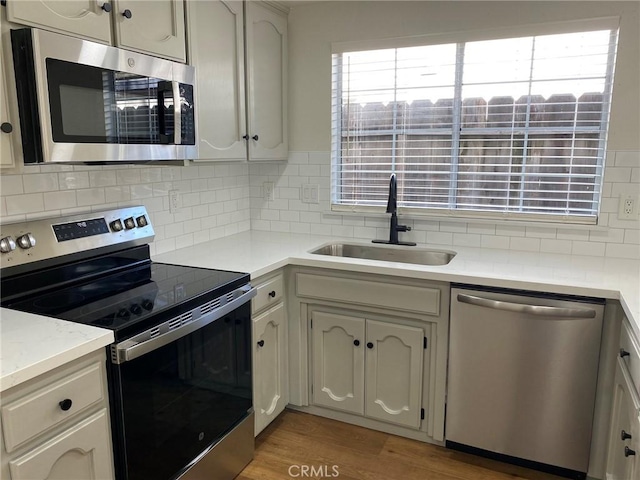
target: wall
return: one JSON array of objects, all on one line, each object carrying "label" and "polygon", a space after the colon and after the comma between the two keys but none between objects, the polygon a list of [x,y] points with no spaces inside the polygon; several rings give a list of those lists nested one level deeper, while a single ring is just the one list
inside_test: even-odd
[{"label": "wall", "polygon": [[[557,225],[532,225],[503,222],[452,221],[435,218],[409,219],[402,217],[400,221],[413,227],[413,231],[400,236],[405,239],[443,246],[463,245],[565,254],[582,254],[640,259],[640,221],[619,220],[616,215],[620,193],[640,194],[640,82],[640,4],[633,2],[364,2],[324,2],[293,6],[289,16],[289,80],[290,158],[287,164],[250,165],[251,221],[253,229],[319,234],[331,234],[365,240],[388,237],[388,215],[339,215],[330,212],[329,201],[331,102],[331,42],[337,42],[440,33],[608,16],[621,16],[621,24],[603,194],[598,226],[589,228]],[[301,203],[300,186],[307,183],[320,185],[320,204]],[[263,199],[263,185],[266,180],[276,184],[274,201]]]},{"label": "wall", "polygon": [[[27,166],[17,169],[3,170],[0,176],[0,217],[3,223],[107,209],[123,206],[144,204],[149,212],[156,236],[151,248],[153,253],[160,253],[244,231],[250,229],[249,208],[249,180],[247,164],[221,164],[215,165],[178,167],[170,166]],[[170,189],[179,191],[181,206],[178,213],[169,213],[169,193]]]}]

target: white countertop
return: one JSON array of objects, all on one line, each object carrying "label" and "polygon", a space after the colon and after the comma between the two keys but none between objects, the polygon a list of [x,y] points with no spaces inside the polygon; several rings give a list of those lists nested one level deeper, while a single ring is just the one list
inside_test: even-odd
[{"label": "white countertop", "polygon": [[640,338],[640,261],[611,258],[523,252],[508,250],[462,247],[444,248],[440,246],[418,245],[436,250],[448,250],[457,252],[456,257],[447,266],[427,266],[315,255],[307,252],[321,245],[333,241],[343,241],[347,243],[369,243],[364,240],[359,240],[286,233],[248,231],[238,234],[155,256],[156,261],[209,268],[249,272],[254,279],[287,265],[322,267],[359,272],[372,273],[538,291],[588,296],[619,300],[638,338]]},{"label": "white countertop", "polygon": [[[573,256],[461,247],[450,248],[458,254],[447,266],[427,266],[315,255],[307,252],[330,241],[343,241],[347,243],[369,243],[364,240],[269,232],[250,231],[155,256],[156,261],[209,268],[248,272],[253,279],[288,265],[320,267],[359,272],[380,274],[558,293],[590,296],[619,300],[636,334],[640,339],[640,261],[599,257]],[[5,390],[114,342],[113,333],[109,330],[0,308],[0,392]],[[448,250],[440,246],[418,245],[439,250]]]},{"label": "white countertop", "polygon": [[0,308],[0,391],[6,390],[46,372],[97,350],[113,342],[114,338],[112,331],[104,329],[42,316]]}]

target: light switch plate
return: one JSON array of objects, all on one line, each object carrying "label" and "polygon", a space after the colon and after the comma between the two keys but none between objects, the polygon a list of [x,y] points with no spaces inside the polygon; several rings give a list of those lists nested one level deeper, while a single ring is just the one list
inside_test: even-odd
[{"label": "light switch plate", "polygon": [[302,184],[302,203],[319,204],[319,186],[316,184]]}]

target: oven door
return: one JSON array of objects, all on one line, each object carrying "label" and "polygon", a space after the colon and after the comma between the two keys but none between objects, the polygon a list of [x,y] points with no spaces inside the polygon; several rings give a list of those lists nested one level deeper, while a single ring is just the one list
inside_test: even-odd
[{"label": "oven door", "polygon": [[[229,432],[252,413],[251,332],[251,313],[249,299],[243,298],[244,303],[194,331],[150,351],[138,350],[129,361],[123,356],[120,363],[112,363],[110,371],[110,389],[116,470],[118,480],[167,480],[176,478],[193,465],[195,461],[213,447]],[[253,449],[253,426],[251,425],[250,443],[249,448]]]}]

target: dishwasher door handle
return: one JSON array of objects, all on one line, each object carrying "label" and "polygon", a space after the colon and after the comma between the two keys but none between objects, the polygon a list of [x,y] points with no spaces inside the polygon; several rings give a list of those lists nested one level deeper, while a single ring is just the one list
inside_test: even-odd
[{"label": "dishwasher door handle", "polygon": [[466,294],[458,294],[457,299],[459,302],[489,308],[507,311],[511,312],[528,314],[537,316],[567,318],[596,318],[596,311],[592,309],[554,307],[538,305],[521,304],[489,299]]}]

